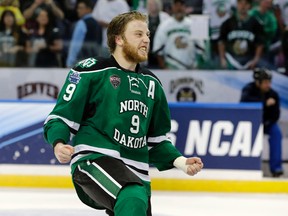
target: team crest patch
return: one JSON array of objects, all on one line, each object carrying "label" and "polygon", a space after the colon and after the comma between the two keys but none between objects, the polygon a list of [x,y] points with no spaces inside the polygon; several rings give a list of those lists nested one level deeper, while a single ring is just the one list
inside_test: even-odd
[{"label": "team crest patch", "polygon": [[116,75],[112,75],[111,77],[110,75],[110,82],[115,89],[120,85],[121,81],[120,77]]},{"label": "team crest patch", "polygon": [[78,84],[81,78],[79,73],[75,72],[74,72],[70,74],[68,79],[71,83]]}]

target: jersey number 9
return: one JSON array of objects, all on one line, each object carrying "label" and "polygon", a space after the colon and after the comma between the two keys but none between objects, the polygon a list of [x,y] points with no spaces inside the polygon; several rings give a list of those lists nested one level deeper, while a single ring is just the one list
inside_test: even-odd
[{"label": "jersey number 9", "polygon": [[70,101],[74,92],[76,88],[76,85],[72,83],[71,83],[66,87],[66,91],[64,95],[63,94],[63,99],[66,101]]},{"label": "jersey number 9", "polygon": [[137,134],[139,132],[140,120],[138,115],[133,115],[131,120],[131,124],[132,126],[130,128],[130,132],[134,134]]}]

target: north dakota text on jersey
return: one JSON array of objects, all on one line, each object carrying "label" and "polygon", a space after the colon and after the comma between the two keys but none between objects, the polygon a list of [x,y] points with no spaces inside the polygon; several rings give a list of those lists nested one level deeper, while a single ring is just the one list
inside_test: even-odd
[{"label": "north dakota text on jersey", "polygon": [[114,140],[118,142],[120,144],[130,148],[143,148],[147,144],[146,140],[146,136],[140,137],[135,137],[129,136],[125,134],[122,134],[119,130],[115,128],[114,131],[114,137],[113,135]]},{"label": "north dakota text on jersey", "polygon": [[147,118],[148,111],[149,109],[147,105],[141,101],[135,100],[126,100],[122,102],[120,102],[120,113],[122,113],[128,111],[135,111],[139,112],[145,116]]}]

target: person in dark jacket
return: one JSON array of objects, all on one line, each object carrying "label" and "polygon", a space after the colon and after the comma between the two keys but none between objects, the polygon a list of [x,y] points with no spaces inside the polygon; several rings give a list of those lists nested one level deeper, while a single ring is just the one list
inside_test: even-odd
[{"label": "person in dark jacket", "polygon": [[273,177],[278,177],[283,174],[282,161],[281,157],[282,153],[282,134],[277,122],[280,116],[280,106],[279,97],[277,92],[271,88],[272,73],[268,69],[264,68],[254,68],[253,74],[254,82],[249,83],[243,87],[240,102],[263,102],[263,117],[264,133],[269,135],[270,157],[269,163],[271,172]]},{"label": "person in dark jacket", "polygon": [[67,57],[66,62],[66,67],[71,67],[79,61],[87,58],[92,56],[93,57],[100,56],[102,39],[102,28],[98,22],[92,17],[92,13],[95,3],[91,0],[78,0],[76,8],[79,19],[80,18],[76,24],[72,34],[72,38],[71,39]]}]

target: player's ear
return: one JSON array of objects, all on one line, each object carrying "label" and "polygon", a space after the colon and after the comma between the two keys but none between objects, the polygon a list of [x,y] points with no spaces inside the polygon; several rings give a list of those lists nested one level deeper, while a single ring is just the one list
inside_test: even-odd
[{"label": "player's ear", "polygon": [[116,37],[115,35],[115,43],[119,46],[123,46],[124,41],[122,36],[121,35],[117,35]]}]

